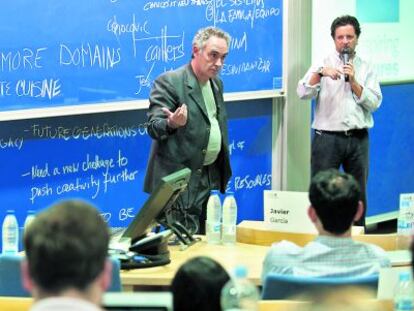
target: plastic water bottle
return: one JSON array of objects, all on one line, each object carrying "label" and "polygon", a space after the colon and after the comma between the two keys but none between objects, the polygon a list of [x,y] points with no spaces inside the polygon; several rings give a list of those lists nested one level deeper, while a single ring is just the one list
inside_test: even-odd
[{"label": "plastic water bottle", "polygon": [[17,220],[13,210],[7,210],[7,214],[3,221],[2,228],[2,236],[3,254],[17,254],[18,250],[19,238],[19,228]]},{"label": "plastic water bottle", "polygon": [[400,204],[397,225],[397,249],[408,249],[411,241],[411,237],[413,232],[414,216],[414,208],[413,204],[411,204],[409,200],[404,200],[404,198],[400,197]]},{"label": "plastic water bottle", "polygon": [[258,302],[260,298],[258,288],[251,282],[247,278],[247,271],[246,267],[242,266],[237,266],[234,271],[234,276],[224,286],[221,292],[221,297],[220,301],[222,310],[228,310],[226,311],[235,310],[243,310],[254,311],[258,310]]},{"label": "plastic water bottle", "polygon": [[396,247],[401,250],[408,249],[411,239],[411,234],[412,230],[411,228],[411,224],[405,220],[398,218],[397,233],[397,240]]},{"label": "plastic water bottle", "polygon": [[217,190],[212,190],[207,205],[207,210],[206,215],[207,213],[206,226],[206,232],[207,242],[210,244],[220,244],[221,240],[221,203],[219,195]]},{"label": "plastic water bottle", "polygon": [[394,295],[394,311],[410,311],[414,310],[414,289],[410,275],[408,271],[404,271],[399,273],[399,280],[395,288]]},{"label": "plastic water bottle", "polygon": [[235,244],[236,240],[236,235],[237,213],[237,204],[233,193],[229,192],[225,198],[223,205],[222,212],[222,243],[226,245],[230,245]]}]

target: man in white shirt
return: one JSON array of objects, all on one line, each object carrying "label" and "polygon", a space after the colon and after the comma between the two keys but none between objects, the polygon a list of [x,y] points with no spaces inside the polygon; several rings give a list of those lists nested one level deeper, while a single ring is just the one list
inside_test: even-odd
[{"label": "man in white shirt", "polygon": [[[361,198],[367,210],[366,189],[366,184],[368,176],[369,158],[369,140],[368,129],[373,127],[374,123],[372,113],[381,105],[382,97],[378,79],[370,64],[357,55],[355,51],[361,31],[358,20],[354,16],[345,15],[335,19],[331,26],[331,33],[335,46],[335,51],[325,57],[321,63],[313,64],[303,78],[299,81],[297,89],[298,96],[302,99],[316,98],[315,112],[312,127],[315,131],[312,143],[311,164],[311,176],[324,169],[342,167],[344,171],[354,176],[361,188]],[[365,217],[363,215],[357,225],[365,225]]]},{"label": "man in white shirt", "polygon": [[68,200],[56,204],[42,212],[30,223],[25,233],[24,242],[26,257],[22,264],[22,270],[23,286],[32,293],[34,303],[30,311],[66,310],[89,311],[99,311],[102,295],[110,285],[112,266],[107,257],[109,234],[107,226],[97,209],[85,202],[76,200]]},{"label": "man in white shirt", "polygon": [[285,241],[273,244],[264,261],[262,275],[263,282],[268,273],[321,277],[326,276],[345,277],[370,275],[379,273],[380,268],[390,266],[390,262],[384,250],[375,245],[353,241],[351,234],[352,224],[363,215],[363,204],[360,200],[360,192],[358,184],[352,176],[334,169],[329,169],[318,173],[313,177],[309,190],[309,197],[311,204],[308,210],[308,216],[314,224],[319,234],[315,240],[302,247],[291,242]]}]

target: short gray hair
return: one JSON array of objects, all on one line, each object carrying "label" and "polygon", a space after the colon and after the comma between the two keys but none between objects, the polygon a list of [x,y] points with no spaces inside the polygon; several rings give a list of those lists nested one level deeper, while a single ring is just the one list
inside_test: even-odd
[{"label": "short gray hair", "polygon": [[227,46],[230,46],[231,37],[228,33],[217,27],[209,26],[208,27],[202,28],[198,30],[193,39],[192,44],[194,46],[196,46],[201,49],[203,48],[207,40],[212,37],[216,37],[221,38],[225,40],[227,44]]}]

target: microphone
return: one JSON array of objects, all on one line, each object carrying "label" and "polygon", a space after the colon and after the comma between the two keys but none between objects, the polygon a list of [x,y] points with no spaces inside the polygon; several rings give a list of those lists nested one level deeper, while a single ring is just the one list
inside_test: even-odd
[{"label": "microphone", "polygon": [[[350,58],[351,52],[350,48],[346,47],[341,51],[341,52],[343,60],[343,63],[346,64],[348,63]],[[345,82],[347,82],[349,81],[349,77],[348,74],[345,74]]]}]

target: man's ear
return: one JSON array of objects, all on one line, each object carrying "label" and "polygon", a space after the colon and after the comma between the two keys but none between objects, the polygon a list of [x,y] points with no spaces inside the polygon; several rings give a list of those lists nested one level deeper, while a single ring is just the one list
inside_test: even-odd
[{"label": "man's ear", "polygon": [[308,208],[308,216],[310,219],[312,223],[316,223],[318,218],[315,210],[311,204]]},{"label": "man's ear", "polygon": [[199,47],[195,45],[193,45],[192,48],[192,55],[194,55],[198,52],[200,51]]},{"label": "man's ear", "polygon": [[103,291],[105,291],[110,287],[112,278],[112,261],[111,263],[110,259],[106,259],[104,266],[104,268],[100,275],[100,279],[99,283],[102,290]]},{"label": "man's ear", "polygon": [[28,264],[27,259],[23,259],[20,266],[21,270],[21,279],[22,285],[27,291],[32,292],[33,290],[34,284],[29,272],[29,268]]},{"label": "man's ear", "polygon": [[364,206],[362,201],[358,201],[358,205],[356,215],[355,213],[354,221],[358,221],[362,216],[364,211]]}]

